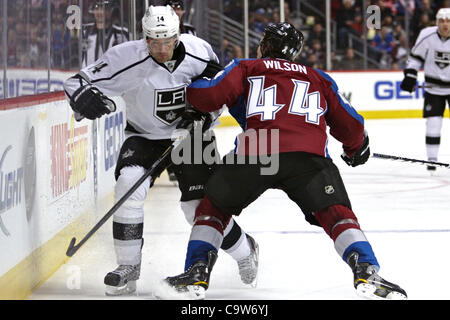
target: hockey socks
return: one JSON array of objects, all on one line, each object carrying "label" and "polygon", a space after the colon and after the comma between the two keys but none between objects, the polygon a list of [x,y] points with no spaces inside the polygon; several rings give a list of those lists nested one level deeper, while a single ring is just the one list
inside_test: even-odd
[{"label": "hockey socks", "polygon": [[196,210],[195,218],[188,245],[185,266],[185,270],[186,270],[197,261],[202,260],[207,260],[208,252],[212,250],[217,253],[223,242],[223,233],[229,222],[231,217],[214,206],[206,196],[198,206]]},{"label": "hockey socks", "polygon": [[341,205],[334,205],[327,208],[315,212],[315,217],[319,223],[334,242],[335,249],[345,262],[347,261],[348,255],[355,250],[359,255],[359,262],[366,262],[379,268],[379,265],[371,246],[364,234],[360,228],[358,221],[352,210],[345,206]]}]

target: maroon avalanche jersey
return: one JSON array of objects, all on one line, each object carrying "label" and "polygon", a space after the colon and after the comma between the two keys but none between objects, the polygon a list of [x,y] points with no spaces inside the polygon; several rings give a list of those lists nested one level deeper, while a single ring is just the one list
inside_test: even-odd
[{"label": "maroon avalanche jersey", "polygon": [[[204,112],[209,112],[219,109],[224,103],[229,107],[229,111],[245,131],[238,139],[238,153],[252,154],[277,153],[301,151],[328,157],[326,127],[330,126],[330,134],[343,144],[344,151],[350,156],[362,146],[364,131],[364,120],[339,92],[336,84],[332,78],[322,71],[282,59],[235,59],[212,80],[202,79],[194,82],[187,89],[187,99],[196,108]],[[255,137],[259,142],[254,144]],[[240,145],[245,142],[244,148]]]}]

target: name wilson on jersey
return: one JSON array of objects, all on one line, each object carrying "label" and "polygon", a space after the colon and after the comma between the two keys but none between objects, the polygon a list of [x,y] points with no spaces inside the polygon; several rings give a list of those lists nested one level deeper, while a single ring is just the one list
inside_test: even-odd
[{"label": "name wilson on jersey", "polygon": [[307,72],[306,67],[295,63],[291,63],[286,61],[284,62],[279,61],[275,60],[265,60],[263,61],[267,69],[275,69],[287,71],[301,72],[302,73],[307,74]]}]

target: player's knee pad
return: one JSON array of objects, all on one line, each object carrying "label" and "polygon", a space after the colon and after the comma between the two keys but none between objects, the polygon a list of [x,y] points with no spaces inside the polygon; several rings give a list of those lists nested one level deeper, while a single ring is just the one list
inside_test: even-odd
[{"label": "player's knee pad", "polygon": [[180,204],[181,208],[188,223],[192,226],[194,223],[195,216],[196,210],[201,201],[201,199],[194,199],[196,200],[185,201],[181,201]]},{"label": "player's knee pad", "polygon": [[345,206],[341,205],[334,205],[324,209],[314,212],[315,217],[319,223],[328,235],[334,240],[344,231],[348,229],[353,228],[360,229],[358,221],[356,217],[351,209]]},{"label": "player's knee pad", "polygon": [[443,117],[439,116],[432,116],[434,117],[430,117],[426,118],[426,136],[429,137],[440,137],[443,119]]},{"label": "player's knee pad", "polygon": [[[118,201],[124,194],[128,192],[139,179],[144,175],[145,171],[144,167],[138,166],[128,166],[121,169],[114,189],[115,193],[115,201]],[[147,195],[150,184],[150,178],[148,178],[135,190],[127,200],[127,206],[134,207],[143,207],[145,199]]]},{"label": "player's knee pad", "polygon": [[194,224],[197,225],[206,225],[214,228],[220,232],[223,236],[223,232],[227,226],[232,216],[220,210],[212,204],[212,202],[205,196],[198,206],[196,210]]}]

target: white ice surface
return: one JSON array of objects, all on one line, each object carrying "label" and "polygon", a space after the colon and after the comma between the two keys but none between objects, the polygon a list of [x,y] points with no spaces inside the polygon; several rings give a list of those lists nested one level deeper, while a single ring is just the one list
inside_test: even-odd
[{"label": "white ice surface", "polygon": [[[450,169],[439,168],[435,176],[430,176],[423,165],[371,158],[366,165],[355,168],[348,167],[340,158],[341,146],[330,137],[329,152],[340,169],[355,212],[363,229],[373,248],[381,266],[380,275],[389,281],[399,284],[406,290],[411,300],[450,299],[450,279],[445,275],[450,262]],[[338,299],[349,300],[358,299],[352,284],[352,274],[349,268],[335,252],[332,240],[319,228],[310,225],[305,221],[301,212],[280,190],[269,190],[250,206],[236,219],[243,229],[253,236],[260,245],[260,268],[258,286],[254,290],[240,283],[236,262],[221,251],[212,275],[210,288],[207,292],[207,299],[234,300],[301,300],[318,299],[325,300]],[[179,206],[179,189],[172,186],[164,174],[150,192],[145,205],[144,244],[141,277],[138,283],[138,295],[127,299],[153,299],[152,293],[161,279],[181,273],[183,269],[187,242],[190,229]],[[110,220],[78,252],[35,292],[28,298],[33,300],[52,299],[113,299],[104,295],[103,277],[116,267]],[[425,123],[423,119],[403,120],[366,120],[366,127],[369,132],[371,151],[425,160]],[[232,148],[235,134],[241,131],[238,127],[216,129],[219,146],[222,153]],[[445,118],[442,133],[442,142],[439,158],[440,162],[450,163],[450,122]],[[100,217],[110,208],[105,208]]]}]

